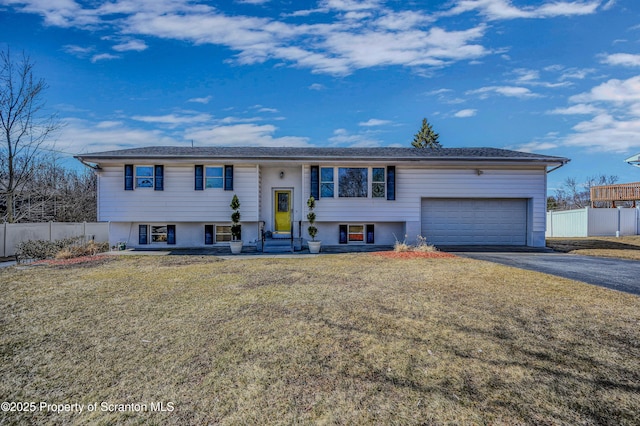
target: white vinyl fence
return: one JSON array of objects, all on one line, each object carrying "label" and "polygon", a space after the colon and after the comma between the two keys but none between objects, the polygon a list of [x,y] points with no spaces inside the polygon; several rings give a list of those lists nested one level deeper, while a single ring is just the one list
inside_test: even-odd
[{"label": "white vinyl fence", "polygon": [[586,208],[577,210],[547,212],[546,231],[546,237],[580,237],[603,236],[615,236],[636,235],[640,235],[640,208]]},{"label": "white vinyl fence", "polygon": [[109,222],[83,222],[77,223],[55,222],[33,223],[5,223],[0,225],[0,256],[6,257],[15,255],[16,246],[23,241],[34,240],[46,240],[51,241],[76,237],[83,237],[87,240],[93,239],[98,242],[109,242]]}]

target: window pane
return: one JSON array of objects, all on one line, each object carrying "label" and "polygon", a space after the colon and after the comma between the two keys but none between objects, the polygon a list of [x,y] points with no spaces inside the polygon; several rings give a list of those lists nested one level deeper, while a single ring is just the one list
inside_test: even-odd
[{"label": "window pane", "polygon": [[146,178],[136,178],[136,187],[143,188],[152,188],[153,186],[153,178],[149,178],[145,177]]},{"label": "window pane", "polygon": [[368,168],[339,168],[339,197],[367,197],[368,189]]},{"label": "window pane", "polygon": [[326,182],[333,182],[334,178],[334,172],[333,168],[321,168],[321,181]]},{"label": "window pane", "polygon": [[372,196],[377,198],[384,197],[385,197],[385,184],[383,183],[373,183],[372,186]]},{"label": "window pane", "polygon": [[385,180],[385,169],[383,168],[373,168],[372,171],[372,182],[384,182]]},{"label": "window pane", "polygon": [[142,176],[153,177],[153,167],[151,166],[137,166],[136,169],[136,176],[140,177]]},{"label": "window pane", "polygon": [[332,182],[328,183],[322,183],[321,186],[321,197],[327,198],[332,197],[334,197],[334,184],[335,183]]},{"label": "window pane", "polygon": [[223,168],[221,167],[207,167],[206,170],[206,176],[209,177],[217,177],[222,178],[223,176]]},{"label": "window pane", "polygon": [[223,188],[223,179],[222,177],[216,178],[208,178],[210,177],[206,178],[206,188]]}]

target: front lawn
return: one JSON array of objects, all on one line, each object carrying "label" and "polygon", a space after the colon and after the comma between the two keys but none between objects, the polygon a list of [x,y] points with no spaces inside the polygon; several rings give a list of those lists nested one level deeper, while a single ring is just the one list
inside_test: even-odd
[{"label": "front lawn", "polygon": [[593,256],[618,258],[634,260],[640,260],[640,236],[624,236],[620,237],[598,237],[566,238],[547,238],[547,246],[556,251],[570,253]]},{"label": "front lawn", "polygon": [[[121,257],[97,263],[12,268],[0,270],[0,401],[36,403],[37,410],[0,413],[0,423],[203,424],[640,424],[640,298],[560,278],[469,259],[389,259],[369,254],[323,255],[315,258],[222,260],[210,256]],[[68,407],[50,404],[78,404],[84,412],[58,412]]]}]

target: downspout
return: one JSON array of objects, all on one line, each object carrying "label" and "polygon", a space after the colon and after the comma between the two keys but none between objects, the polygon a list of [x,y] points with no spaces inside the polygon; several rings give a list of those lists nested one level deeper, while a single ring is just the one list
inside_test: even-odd
[{"label": "downspout", "polygon": [[546,171],[547,175],[548,174],[562,167],[567,164],[570,160],[569,160],[561,162],[558,166],[552,168],[552,169]]}]

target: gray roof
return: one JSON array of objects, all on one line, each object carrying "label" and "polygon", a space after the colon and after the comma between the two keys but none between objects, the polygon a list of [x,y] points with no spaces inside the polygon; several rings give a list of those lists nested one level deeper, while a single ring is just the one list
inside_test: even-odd
[{"label": "gray roof", "polygon": [[570,159],[552,156],[494,148],[446,148],[428,149],[384,147],[378,148],[284,147],[185,147],[154,146],[84,154],[80,154],[74,157],[82,161],[93,162],[99,162],[103,160],[113,160],[194,159],[263,160],[303,160],[308,161],[345,160],[398,161],[499,161],[534,162],[556,164],[565,164]]}]

